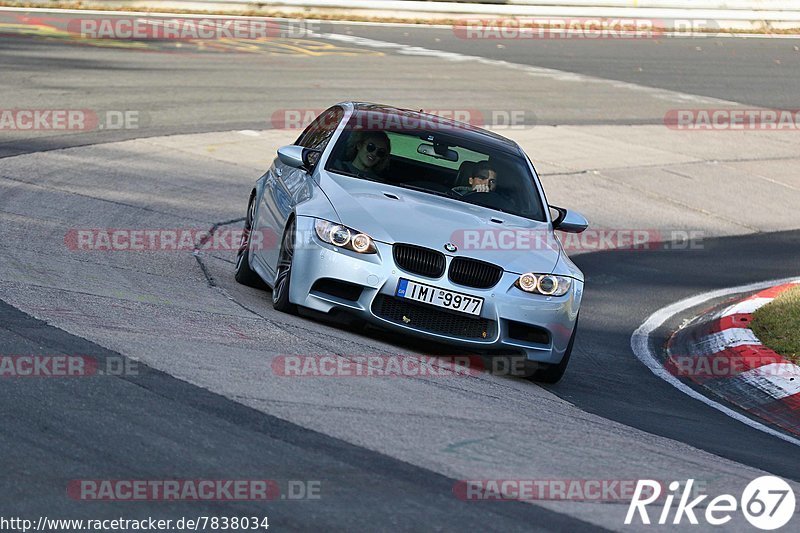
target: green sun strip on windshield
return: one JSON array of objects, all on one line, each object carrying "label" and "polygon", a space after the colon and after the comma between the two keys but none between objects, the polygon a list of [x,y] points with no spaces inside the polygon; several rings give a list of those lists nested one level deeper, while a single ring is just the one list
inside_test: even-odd
[{"label": "green sun strip on windshield", "polygon": [[390,132],[386,132],[390,139],[392,155],[453,170],[457,170],[464,161],[471,161],[475,162],[489,159],[486,155],[463,148],[454,146],[450,148],[458,153],[458,161],[455,162],[437,158],[418,153],[418,148],[420,144],[424,142],[417,136],[397,134]]}]

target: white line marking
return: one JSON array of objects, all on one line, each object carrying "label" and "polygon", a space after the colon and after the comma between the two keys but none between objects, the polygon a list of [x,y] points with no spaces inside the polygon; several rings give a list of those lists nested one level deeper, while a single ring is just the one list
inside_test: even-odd
[{"label": "white line marking", "polygon": [[735,304],[729,307],[723,311],[722,316],[729,316],[735,314],[751,314],[761,307],[772,301],[774,298],[765,298],[759,297],[757,298],[751,298]]},{"label": "white line marking", "polygon": [[663,308],[653,313],[631,336],[631,347],[637,358],[657,376],[688,396],[699,401],[752,428],[779,438],[796,446],[800,447],[800,439],[785,434],[752,419],[712,400],[688,386],[667,371],[659,361],[656,355],[650,346],[650,335],[671,317],[685,310],[699,305],[711,299],[727,296],[741,292],[753,291],[791,282],[797,282],[800,278],[785,278],[712,291],[684,299]]},{"label": "white line marking", "polygon": [[427,48],[340,34],[319,34],[309,33],[313,37],[346,43],[351,45],[362,46],[385,50],[390,49],[402,55],[433,57],[444,60],[456,62],[464,62],[471,61],[490,66],[513,69],[533,76],[546,78],[558,81],[609,85],[615,88],[632,90],[646,93],[653,97],[680,103],[690,102],[698,104],[733,106],[741,106],[739,103],[716,98],[706,97],[664,89],[649,87],[627,82],[602,78],[542,67],[538,67],[482,57],[431,49]]},{"label": "white line marking", "polygon": [[[615,88],[632,90],[646,93],[656,98],[678,102],[690,102],[698,104],[709,104],[731,106],[741,105],[735,102],[663,89],[643,86],[632,83],[596,77],[553,69],[531,66],[458,53],[371,39],[349,35],[328,33],[320,34],[308,31],[308,35],[312,37],[382,50],[390,49],[402,55],[432,57],[455,62],[463,62],[470,61],[491,66],[513,69],[531,75],[565,82],[590,83],[609,85]],[[149,20],[149,24],[158,25],[157,21]]]}]

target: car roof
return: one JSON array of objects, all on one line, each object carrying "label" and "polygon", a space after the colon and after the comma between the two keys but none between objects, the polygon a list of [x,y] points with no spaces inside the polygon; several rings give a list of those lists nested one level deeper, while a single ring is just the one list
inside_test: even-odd
[{"label": "car roof", "polygon": [[443,127],[453,127],[448,130],[448,134],[459,136],[468,141],[484,145],[498,150],[516,155],[521,155],[521,150],[516,142],[490,131],[468,124],[421,111],[416,111],[380,104],[365,102],[356,102],[352,101],[340,103],[339,105],[350,107],[356,112],[376,112],[400,116],[423,123],[432,121]]}]

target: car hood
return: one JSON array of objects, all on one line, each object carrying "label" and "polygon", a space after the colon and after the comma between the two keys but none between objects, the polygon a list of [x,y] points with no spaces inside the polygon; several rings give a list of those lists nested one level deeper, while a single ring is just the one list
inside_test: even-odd
[{"label": "car hood", "polygon": [[[520,273],[528,272],[551,273],[558,261],[560,248],[553,237],[548,224],[443,197],[403,188],[322,171],[320,185],[340,218],[338,222],[370,235],[375,240],[390,244],[407,243],[438,250],[446,255],[470,257],[501,265],[507,272]],[[459,248],[454,254],[444,249],[445,243],[453,243]]]}]

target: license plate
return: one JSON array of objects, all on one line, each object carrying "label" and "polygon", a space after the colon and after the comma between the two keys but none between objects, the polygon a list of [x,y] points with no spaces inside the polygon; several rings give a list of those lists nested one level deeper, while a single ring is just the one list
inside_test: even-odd
[{"label": "license plate", "polygon": [[396,292],[396,296],[472,315],[480,315],[484,299],[453,291],[415,282],[401,278],[398,284]]}]

